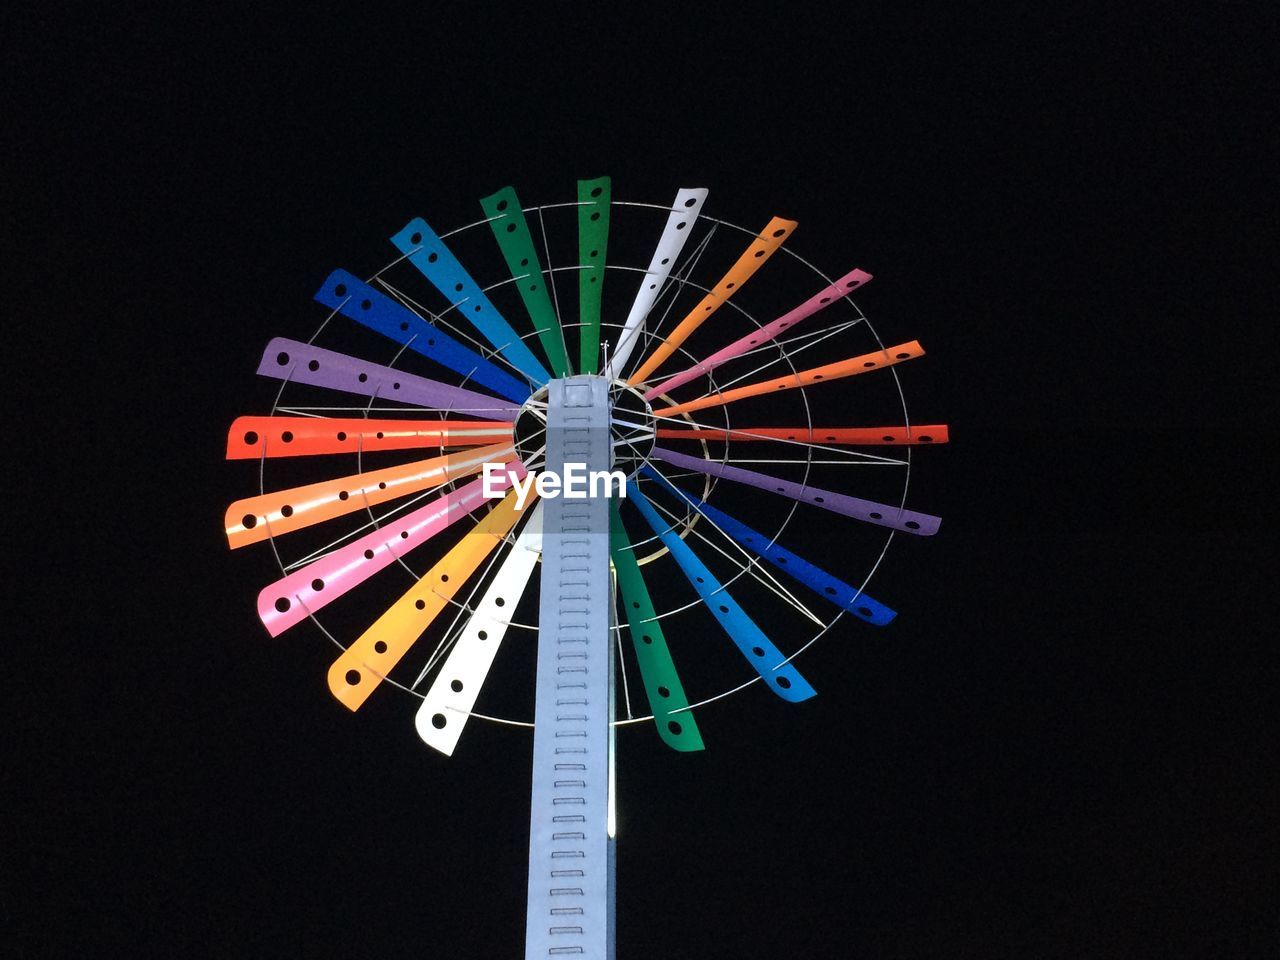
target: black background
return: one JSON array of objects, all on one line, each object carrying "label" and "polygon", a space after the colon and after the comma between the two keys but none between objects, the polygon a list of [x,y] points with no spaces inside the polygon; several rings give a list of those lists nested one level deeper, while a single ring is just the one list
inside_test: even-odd
[{"label": "black background", "polygon": [[[333,651],[314,633],[268,640],[251,601],[273,570],[266,555],[227,551],[219,519],[252,474],[222,460],[225,425],[271,401],[252,370],[269,335],[309,336],[305,307],[320,278],[337,264],[367,273],[383,261],[384,238],[413,214],[445,226],[474,218],[477,198],[510,181],[527,202],[570,198],[574,178],[611,174],[615,198],[660,201],[684,183],[709,186],[712,214],[749,225],[779,211],[800,220],[794,247],[831,272],[857,262],[878,276],[862,303],[887,338],[922,339],[930,355],[903,376],[916,417],[952,424],[953,444],[921,455],[914,504],[946,518],[939,537],[897,546],[876,584],[902,616],[884,632],[847,628],[803,663],[823,695],[796,709],[754,691],[706,714],[704,755],[669,755],[646,730],[622,736],[619,957],[1260,956],[1275,939],[1274,715],[1263,710],[1276,673],[1264,654],[1263,448],[1273,403],[1255,359],[1270,350],[1269,326],[1248,319],[1248,276],[1265,254],[1255,228],[1264,23],[1160,13],[1125,24],[1102,10],[1002,17],[987,9],[896,19],[810,10],[756,20],[743,9],[539,11],[463,24],[455,7],[425,5],[409,18],[299,11],[282,21],[210,9],[198,20],[136,10],[87,17],[13,16],[13,126],[7,248],[18,269],[8,328],[12,429],[31,452],[8,470],[12,517],[35,535],[9,553],[8,731],[19,756],[5,769],[4,938],[21,957],[130,953],[202,956],[518,956],[522,938],[529,740],[524,731],[480,728],[448,762],[417,742],[404,697],[376,698],[354,718],[330,698],[322,678]],[[815,553],[830,557],[840,541],[813,532]]]}]

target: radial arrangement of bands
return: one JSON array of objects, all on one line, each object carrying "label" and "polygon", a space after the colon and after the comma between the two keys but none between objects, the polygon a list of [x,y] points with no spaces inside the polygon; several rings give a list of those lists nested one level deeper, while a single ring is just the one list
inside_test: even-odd
[{"label": "radial arrangement of bands", "polygon": [[[611,502],[610,543],[619,644],[626,636],[638,681],[627,682],[627,722],[649,721],[665,743],[680,752],[703,748],[694,710],[709,699],[687,694],[669,638],[674,614],[702,606],[747,668],[726,690],[759,683],[788,702],[813,697],[815,688],[752,612],[764,592],[823,630],[842,613],[879,628],[896,614],[866,592],[864,578],[842,579],[841,557],[813,555],[781,529],[758,529],[757,511],[731,513],[711,503],[717,490],[738,488],[787,511],[827,511],[830,525],[873,525],[892,535],[934,535],[940,518],[905,506],[856,496],[859,470],[840,470],[848,491],[810,483],[810,464],[908,471],[912,448],[947,443],[946,425],[899,422],[856,422],[845,402],[823,404],[831,382],[859,376],[896,379],[895,366],[924,356],[915,339],[831,357],[843,332],[870,326],[849,298],[873,278],[855,267],[831,281],[809,266],[809,287],[776,286],[764,300],[794,304],[761,321],[739,308],[741,290],[763,286],[797,223],[774,216],[756,232],[703,216],[707,189],[680,188],[668,205],[614,202],[609,177],[579,181],[576,202],[524,208],[510,186],[480,200],[482,219],[470,228],[491,233],[492,258],[507,274],[482,287],[451,249],[450,239],[416,217],[391,236],[393,265],[421,276],[426,292],[412,297],[379,272],[369,279],[335,269],[314,294],[327,332],[344,323],[392,342],[379,361],[279,336],[266,343],[257,373],[278,383],[270,415],[238,417],[228,430],[227,459],[256,461],[258,491],[228,506],[224,526],[231,548],[271,541],[281,559],[280,577],[262,588],[256,609],[269,634],[279,637],[393,565],[412,573],[414,584],[385,610],[370,612],[354,640],[342,640],[327,677],[332,696],[354,711],[387,682],[418,695],[416,727],[424,742],[447,755],[454,750],[512,627],[515,607],[537,579],[543,511],[530,480],[539,472],[547,382],[584,373],[608,377],[615,463],[627,476],[625,496]],[[653,245],[646,265],[610,261],[610,224],[625,209],[653,216],[651,235],[613,238]],[[552,264],[545,213],[563,208],[577,220],[576,261]],[[430,627],[447,622],[443,638],[414,678],[400,664]],[[324,545],[286,562],[280,550],[294,533],[322,525],[333,534]],[[286,461],[290,477],[322,478],[267,487],[267,461]],[[485,496],[486,465],[496,465],[502,497]],[[301,389],[326,403],[290,406],[284,393]],[[735,403],[754,412],[743,425],[730,422]],[[649,715],[631,707],[632,690],[643,691]],[[802,409],[801,416],[755,412]]]}]

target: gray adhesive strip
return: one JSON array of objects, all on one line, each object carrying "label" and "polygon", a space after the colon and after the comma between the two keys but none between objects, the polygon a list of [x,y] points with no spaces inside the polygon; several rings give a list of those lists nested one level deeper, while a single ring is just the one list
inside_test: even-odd
[{"label": "gray adhesive strip", "polygon": [[[537,667],[525,960],[567,955],[611,960],[614,956],[612,843],[609,837],[611,688],[614,668],[610,639],[609,510],[605,496],[574,500],[562,496],[545,499]],[[588,473],[612,469],[608,380],[596,375],[551,380],[548,398],[546,469],[563,476],[565,463],[583,463]]]}]

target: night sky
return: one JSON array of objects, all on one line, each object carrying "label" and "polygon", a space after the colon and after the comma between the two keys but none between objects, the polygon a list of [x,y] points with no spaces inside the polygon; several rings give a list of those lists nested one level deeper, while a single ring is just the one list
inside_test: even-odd
[{"label": "night sky", "polygon": [[[913,420],[951,424],[952,444],[916,453],[909,506],[944,517],[939,536],[896,540],[870,591],[900,613],[884,630],[847,620],[799,663],[820,696],[791,707],[757,687],[698,716],[708,750],[679,756],[638,727],[620,734],[619,958],[1261,956],[1275,944],[1274,662],[1265,656],[1261,453],[1275,395],[1255,396],[1271,329],[1248,315],[1261,161],[1249,161],[1263,54],[1255,26],[1226,17],[1187,22],[959,11],[904,22],[859,11],[752,18],[742,9],[555,12],[463,24],[452,7],[424,5],[406,19],[303,9],[278,22],[228,12],[12,16],[14,100],[6,258],[18,267],[6,342],[17,458],[7,472],[18,542],[9,551],[9,726],[0,911],[8,956],[517,957],[522,949],[530,738],[527,731],[477,725],[451,760],[426,749],[412,729],[413,700],[384,690],[352,716],[325,689],[333,647],[308,623],[272,640],[255,617],[254,597],[276,572],[268,550],[226,550],[224,506],[257,490],[253,465],[223,461],[226,428],[237,414],[269,412],[273,389],[253,373],[270,336],[308,337],[325,313],[310,297],[335,266],[367,276],[392,257],[386,238],[414,215],[446,228],[478,218],[478,198],[513,183],[525,203],[572,200],[575,179],[610,174],[615,198],[664,203],[680,185],[711,188],[707,214],[751,226],[779,213],[801,222],[789,245],[833,275],[859,265],[877,277],[859,301],[886,341],[922,340],[929,354],[901,368]],[[801,522],[795,547],[839,571],[847,533],[826,514]],[[502,684],[518,713],[533,682],[513,650]],[[830,388],[842,424],[864,425],[855,383]],[[350,623],[381,610],[353,601]]]}]

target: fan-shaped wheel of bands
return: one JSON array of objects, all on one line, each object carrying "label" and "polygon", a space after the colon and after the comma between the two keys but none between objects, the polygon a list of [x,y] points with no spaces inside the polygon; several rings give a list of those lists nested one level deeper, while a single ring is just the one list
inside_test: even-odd
[{"label": "fan-shaped wheel of bands", "polygon": [[[272,338],[263,350],[257,373],[276,382],[270,413],[237,418],[228,432],[227,458],[254,461],[258,491],[229,505],[224,523],[231,548],[267,541],[281,571],[258,595],[258,614],[273,637],[310,619],[336,646],[327,681],[333,696],[353,712],[384,685],[410,695],[421,740],[450,755],[473,720],[535,728],[526,956],[612,955],[615,729],[645,724],[676,752],[703,750],[703,708],[759,685],[788,702],[816,695],[796,658],[846,615],[879,628],[896,614],[867,593],[868,584],[894,537],[934,535],[941,521],[905,505],[914,447],[948,442],[947,426],[911,424],[896,366],[924,355],[917,341],[884,343],[850,297],[872,279],[858,268],[831,279],[786,246],[797,223],[774,216],[757,231],[706,216],[704,189],[679,189],[668,204],[614,201],[606,177],[578,182],[576,200],[525,208],[510,187],[481,200],[482,219],[444,234],[415,217],[391,238],[397,256],[366,280],[337,269],[317,289],[319,329],[308,341]],[[476,705],[512,644],[535,653],[533,717]],[[818,517],[848,550],[814,555],[803,532]],[[550,477],[572,482],[581,463],[585,497],[552,496]],[[334,632],[322,622],[331,614],[355,626]],[[856,377],[843,392],[829,382]]]}]

